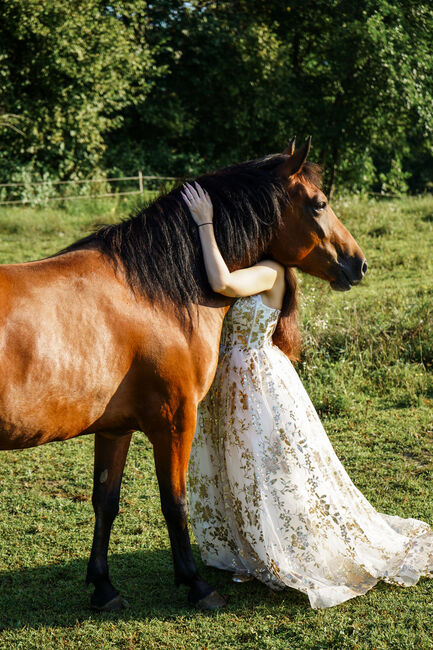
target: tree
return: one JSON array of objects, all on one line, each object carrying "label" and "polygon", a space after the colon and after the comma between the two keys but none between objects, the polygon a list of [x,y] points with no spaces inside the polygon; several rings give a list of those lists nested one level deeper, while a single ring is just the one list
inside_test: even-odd
[{"label": "tree", "polygon": [[291,135],[313,135],[313,157],[324,166],[326,191],[331,192],[334,186],[382,191],[423,190],[433,175],[433,7],[429,1],[399,0],[210,0],[114,0],[108,4],[92,0],[78,0],[72,4],[64,0],[3,0],[0,4],[3,31],[0,48],[0,114],[14,115],[13,128],[0,126],[3,145],[0,155],[0,168],[5,178],[24,168],[66,178],[93,173],[99,169],[134,175],[137,170],[180,176],[281,150]]},{"label": "tree", "polygon": [[433,31],[433,8],[426,2],[375,0],[290,0],[238,0],[226,2],[162,0],[148,7],[149,29],[158,48],[157,60],[164,72],[145,101],[127,111],[124,128],[113,136],[108,162],[125,161],[121,143],[127,140],[135,159],[150,170],[184,174],[281,149],[285,142],[293,133],[313,135],[313,153],[325,168],[326,189],[330,192],[336,182],[358,189],[375,185],[379,190],[385,177],[402,186],[409,173],[411,142],[422,140],[423,156],[431,162],[432,144],[433,62],[430,44]]},{"label": "tree", "polygon": [[[211,167],[224,165],[274,149],[278,151],[289,135],[280,119],[280,106],[285,100],[285,78],[284,61],[280,54],[281,46],[271,26],[250,19],[248,14],[238,14],[228,8],[231,3],[179,2],[162,0],[148,8],[148,38],[158,49],[157,64],[163,72],[145,100],[126,111],[124,126],[116,133],[111,135],[107,158],[108,164],[132,171],[138,164],[149,171],[181,175],[194,173]],[[125,141],[131,143],[127,151],[122,147]]]},{"label": "tree", "polygon": [[23,167],[30,168],[34,173],[45,172],[60,178],[73,178],[91,173],[100,167],[106,146],[105,137],[108,132],[119,127],[122,121],[122,109],[145,96],[150,87],[149,73],[153,65],[151,51],[116,14],[113,3],[109,5],[95,0],[78,0],[73,3],[66,0],[4,0],[0,4],[0,19],[2,26],[2,37],[0,43],[0,113],[13,114],[19,118],[19,131],[8,128],[1,129],[2,149],[0,156],[0,168],[3,179],[7,179]]}]

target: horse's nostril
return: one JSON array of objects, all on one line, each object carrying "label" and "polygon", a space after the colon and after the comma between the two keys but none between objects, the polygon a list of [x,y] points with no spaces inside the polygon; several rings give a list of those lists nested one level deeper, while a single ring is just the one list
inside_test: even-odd
[{"label": "horse's nostril", "polygon": [[368,269],[368,265],[366,260],[364,260],[361,269],[362,277],[364,277]]}]

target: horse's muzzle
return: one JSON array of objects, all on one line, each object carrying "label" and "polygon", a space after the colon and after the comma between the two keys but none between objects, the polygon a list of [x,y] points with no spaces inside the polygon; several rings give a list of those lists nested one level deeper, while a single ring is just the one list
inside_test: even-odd
[{"label": "horse's muzzle", "polygon": [[330,283],[333,290],[340,291],[348,291],[355,285],[359,284],[367,272],[368,266],[367,262],[365,258],[352,258],[347,261],[340,260],[339,263],[335,279]]}]

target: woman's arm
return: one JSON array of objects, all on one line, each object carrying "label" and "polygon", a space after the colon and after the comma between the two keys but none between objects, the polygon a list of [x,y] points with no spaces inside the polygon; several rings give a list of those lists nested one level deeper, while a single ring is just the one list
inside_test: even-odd
[{"label": "woman's arm", "polygon": [[203,190],[199,184],[195,182],[195,187],[187,183],[182,194],[183,199],[188,207],[195,222],[198,226],[206,270],[209,282],[214,291],[223,295],[231,297],[239,297],[252,295],[271,290],[277,279],[280,269],[280,265],[272,260],[264,260],[251,267],[230,272],[221,254],[215,238],[213,226],[213,206],[208,193]]}]

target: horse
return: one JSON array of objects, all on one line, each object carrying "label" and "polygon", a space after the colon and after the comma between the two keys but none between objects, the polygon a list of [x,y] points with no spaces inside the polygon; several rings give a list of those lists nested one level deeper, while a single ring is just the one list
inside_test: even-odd
[{"label": "horse", "polygon": [[[224,605],[224,599],[198,574],[191,550],[187,524],[186,484],[187,466],[196,424],[197,407],[211,385],[217,364],[222,322],[233,300],[214,293],[208,284],[196,227],[177,187],[123,222],[101,228],[49,258],[32,262],[0,266],[0,446],[2,450],[32,447],[91,433],[95,438],[93,505],[95,516],[94,538],[87,570],[87,582],[95,585],[90,604],[96,610],[115,610],[125,605],[122,597],[110,581],[107,557],[111,527],[118,511],[121,481],[132,433],[142,431],[152,443],[161,502],[171,544],[176,585],[187,585],[189,602],[199,609],[213,609]],[[334,290],[347,290],[362,280],[367,268],[365,257],[354,238],[337,218],[319,188],[318,168],[307,160],[310,138],[295,152],[294,141],[283,151],[203,175],[197,179],[213,200],[216,238],[231,271],[270,257],[289,268],[295,267],[329,282]]]}]

